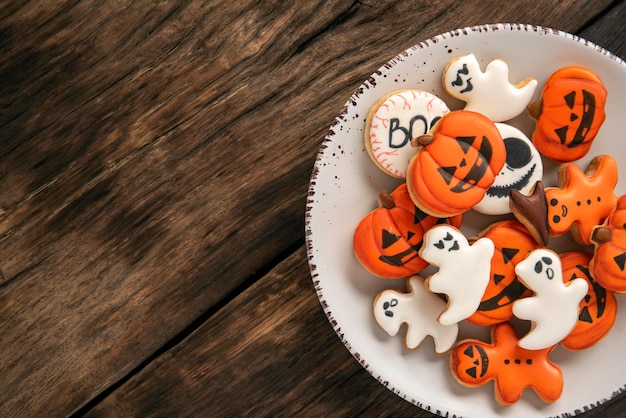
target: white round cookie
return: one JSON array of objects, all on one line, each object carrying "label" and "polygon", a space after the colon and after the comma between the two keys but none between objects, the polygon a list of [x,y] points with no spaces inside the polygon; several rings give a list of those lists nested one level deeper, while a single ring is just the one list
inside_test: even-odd
[{"label": "white round cookie", "polygon": [[392,176],[398,178],[404,178],[411,158],[416,153],[416,148],[411,146],[411,139],[428,132],[435,123],[445,114],[449,112],[447,105],[435,95],[421,90],[408,89],[389,93],[380,99],[370,110],[367,116],[364,137],[365,146],[371,158],[378,167]]},{"label": "white round cookie", "polygon": [[484,197],[474,208],[478,212],[489,215],[499,215],[511,212],[509,205],[509,190],[517,190],[525,195],[529,195],[536,182],[543,178],[543,164],[540,154],[526,135],[518,129],[510,125],[502,123],[495,123],[504,141],[507,154],[505,165],[497,176],[493,184],[487,191]]}]

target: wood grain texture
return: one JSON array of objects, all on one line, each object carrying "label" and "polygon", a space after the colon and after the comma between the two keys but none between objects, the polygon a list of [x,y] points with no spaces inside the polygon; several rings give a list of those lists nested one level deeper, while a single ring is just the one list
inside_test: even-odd
[{"label": "wood grain texture", "polygon": [[[378,1],[260,2],[122,1],[0,1],[0,175],[0,324],[0,415],[65,415],[77,410],[128,374],[198,319],[211,313],[226,302],[303,239],[305,198],[310,172],[319,144],[335,115],[358,85],[392,56],[422,39],[462,26],[501,21],[523,21],[575,32],[589,23],[587,30],[600,41],[610,37],[593,18],[605,12],[611,1],[521,1],[505,5],[495,1]],[[317,360],[338,373],[330,386],[306,380],[296,359],[305,354],[282,347],[293,365],[284,373],[299,382],[301,397],[310,383],[309,411],[331,411],[361,388],[382,397],[381,407],[408,408],[366,375],[349,357],[318,310],[316,319],[301,318],[297,306],[314,312],[314,293],[309,289],[289,307],[301,323],[299,330],[325,342]],[[173,410],[182,392],[151,393],[150,376],[141,374],[148,398],[142,398],[123,384],[98,410],[115,414],[116,395],[125,398],[124,410],[159,411],[169,397]],[[253,295],[245,306],[269,308],[276,289],[267,284],[270,275],[261,278],[265,295]],[[287,326],[274,310],[250,331],[269,339],[264,326]],[[288,262],[284,276],[306,281],[306,273],[295,263],[302,251]],[[232,398],[208,392],[192,392],[221,402],[224,409]],[[243,351],[250,339],[222,334]],[[247,385],[238,368],[226,373],[238,385]],[[205,380],[180,374],[192,387],[203,388]],[[168,353],[158,360],[175,369],[181,365]],[[256,367],[271,371],[269,360],[265,356]],[[350,414],[366,407],[356,402],[345,410]],[[624,14],[606,15],[618,24]],[[270,340],[260,340],[262,348],[273,347]],[[290,387],[280,387],[281,398]]]}]

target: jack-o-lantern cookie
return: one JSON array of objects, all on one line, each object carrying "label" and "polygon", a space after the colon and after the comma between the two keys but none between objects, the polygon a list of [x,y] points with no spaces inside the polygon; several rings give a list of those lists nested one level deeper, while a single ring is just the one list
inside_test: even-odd
[{"label": "jack-o-lantern cookie", "polygon": [[410,159],[415,154],[415,148],[411,146],[411,140],[417,136],[426,134],[443,115],[449,112],[447,105],[435,95],[424,91],[410,89],[390,93],[381,98],[369,111],[366,120],[364,135],[365,146],[372,161],[381,169],[392,176],[404,179]]},{"label": "jack-o-lantern cookie", "polygon": [[425,214],[415,206],[408,193],[406,184],[402,183],[390,194],[381,190],[379,194],[379,207],[368,214],[359,222],[353,237],[353,250],[358,260],[369,272],[378,277],[391,279],[408,277],[419,272],[429,265],[419,255],[424,233],[435,224],[448,222],[459,228],[462,219],[461,215],[455,216],[448,219],[441,219]]},{"label": "jack-o-lantern cookie", "polygon": [[563,273],[563,280],[567,282],[576,278],[582,278],[588,282],[588,292],[580,303],[578,320],[573,330],[561,341],[561,345],[570,350],[582,350],[593,346],[609,332],[615,322],[617,310],[617,302],[614,294],[597,283],[591,276],[589,266],[593,254],[583,251],[572,251],[560,255]]},{"label": "jack-o-lantern cookie", "polygon": [[490,278],[479,305],[475,313],[469,317],[468,321],[477,325],[487,326],[507,321],[513,317],[512,303],[524,296],[529,296],[533,293],[525,287],[517,278],[514,267],[521,261],[525,259],[528,253],[536,249],[538,245],[522,224],[514,220],[506,220],[495,223],[479,234],[479,237],[489,238],[495,246],[495,250],[491,259]]},{"label": "jack-o-lantern cookie", "polygon": [[603,222],[615,206],[617,199],[614,192],[618,179],[617,163],[613,157],[606,155],[601,155],[593,158],[585,173],[573,163],[562,164],[558,169],[559,187],[550,187],[545,189],[546,198],[548,209],[548,224],[551,235],[561,235],[569,230],[576,242],[587,245],[591,243],[590,236],[592,229]]},{"label": "jack-o-lantern cookie", "polygon": [[602,286],[609,290],[619,293],[626,293],[626,195],[622,195],[618,200],[615,208],[608,216],[604,223],[594,228],[592,235],[591,240],[594,245],[594,255],[590,265],[591,273],[595,280]]},{"label": "jack-o-lantern cookie", "polygon": [[425,234],[420,254],[423,259],[438,267],[438,271],[426,279],[425,286],[432,292],[444,294],[448,297],[448,305],[439,318],[440,323],[450,325],[461,321],[472,315],[478,307],[485,289],[489,281],[490,269],[490,261],[494,252],[494,243],[488,238],[480,238],[470,245],[466,237],[457,229],[448,225],[437,225],[428,230]]},{"label": "jack-o-lantern cookie", "polygon": [[535,129],[531,138],[537,149],[545,156],[558,161],[568,162],[577,160],[587,154],[599,130],[605,119],[605,107],[607,92],[600,78],[592,70],[579,66],[568,66],[558,70],[549,77],[542,91],[541,99],[529,105],[529,115],[537,120]]},{"label": "jack-o-lantern cookie", "polygon": [[561,396],[564,384],[562,372],[559,367],[549,360],[548,356],[556,346],[549,347],[539,350],[529,350],[522,348],[517,344],[518,338],[512,324],[505,322],[493,326],[491,330],[492,343],[485,343],[479,340],[471,339],[463,340],[454,347],[450,355],[449,364],[452,375],[460,384],[471,387],[481,386],[493,380],[495,384],[494,391],[496,401],[504,405],[509,405],[518,401],[526,387],[535,391],[540,398],[546,402],[554,402]]},{"label": "jack-o-lantern cookie", "polygon": [[577,323],[580,303],[588,291],[588,284],[583,278],[574,278],[564,283],[562,276],[563,274],[559,256],[551,250],[541,248],[530,252],[526,259],[517,264],[515,270],[519,280],[527,287],[534,292],[533,296],[520,299],[513,303],[513,315],[520,319],[532,321],[531,330],[519,340],[518,345],[523,348],[530,350],[540,350],[556,344],[562,340],[570,333]]},{"label": "jack-o-lantern cookie", "polygon": [[505,214],[511,212],[509,204],[509,193],[514,190],[524,194],[529,194],[537,181],[541,180],[543,176],[543,164],[540,154],[523,132],[513,126],[502,123],[495,123],[503,139],[506,151],[506,163],[496,177],[494,182],[480,202],[473,209],[484,214],[493,215]]},{"label": "jack-o-lantern cookie", "polygon": [[487,190],[491,187],[506,161],[506,149],[501,135],[494,123],[484,116],[474,112],[461,110],[450,112],[442,117],[429,134],[416,138],[415,142],[418,146],[417,152],[409,164],[406,181],[410,195],[416,205],[425,212],[438,217],[445,217],[466,212],[482,200]]},{"label": "jack-o-lantern cookie", "polygon": [[447,93],[460,100],[466,102],[465,110],[475,111],[483,114],[493,121],[498,122],[506,121],[514,118],[525,110],[533,95],[538,82],[529,76],[513,85],[509,80],[509,67],[504,61],[497,59],[490,62],[483,73],[477,60],[473,53],[453,59],[444,69],[442,80],[443,86]]},{"label": "jack-o-lantern cookie", "polygon": [[407,279],[407,294],[394,289],[385,289],[375,297],[373,308],[376,321],[389,335],[394,336],[398,333],[403,324],[407,325],[404,345],[406,349],[413,350],[417,348],[428,335],[432,336],[435,344],[435,351],[440,355],[446,353],[455,342],[458,334],[458,324],[443,325],[436,319],[445,308],[446,304],[439,296],[428,291],[424,287],[422,278],[416,275]]}]

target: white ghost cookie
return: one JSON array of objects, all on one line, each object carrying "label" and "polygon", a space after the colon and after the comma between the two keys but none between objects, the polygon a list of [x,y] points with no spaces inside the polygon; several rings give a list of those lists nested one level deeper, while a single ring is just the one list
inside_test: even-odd
[{"label": "white ghost cookie", "polygon": [[506,150],[506,163],[495,179],[494,183],[486,192],[484,198],[473,208],[478,212],[489,215],[499,215],[512,212],[509,205],[509,194],[510,190],[516,190],[525,195],[530,194],[536,182],[541,180],[543,176],[543,166],[541,155],[526,135],[518,129],[510,125],[502,123],[494,123],[503,139]]},{"label": "white ghost cookie", "polygon": [[587,293],[588,287],[587,281],[582,278],[575,278],[567,283],[563,283],[561,262],[559,256],[551,250],[545,249],[538,249],[533,251],[522,261],[516,265],[515,271],[520,281],[533,291],[536,295],[526,298],[520,299],[513,303],[513,314],[520,319],[532,321],[531,330],[519,340],[518,345],[522,348],[530,350],[540,350],[556,344],[568,335],[575,326],[579,315],[579,303]]},{"label": "white ghost cookie", "polygon": [[441,355],[448,351],[456,341],[458,333],[458,324],[444,325],[438,322],[437,318],[446,306],[445,302],[436,295],[427,291],[424,287],[422,278],[416,275],[407,279],[407,287],[408,293],[403,293],[393,289],[384,290],[377,295],[374,301],[373,308],[376,321],[389,335],[396,336],[402,324],[407,324],[407,330],[404,341],[404,347],[414,351],[429,334],[433,338],[436,352]]},{"label": "white ghost cookie", "polygon": [[404,178],[409,162],[416,150],[411,144],[411,139],[429,132],[433,125],[445,114],[449,112],[447,105],[439,98],[431,93],[419,90],[409,89],[389,93],[380,99],[370,110],[367,116],[364,133],[365,146],[372,161],[381,169],[394,177]]},{"label": "white ghost cookie", "polygon": [[457,229],[448,225],[437,225],[428,230],[424,237],[420,255],[423,259],[438,267],[440,270],[425,280],[425,286],[432,292],[445,294],[448,298],[448,303],[445,310],[438,319],[440,323],[448,325],[460,322],[473,314],[478,307],[490,278],[491,259],[495,248],[493,242],[488,238],[480,238],[470,246],[465,236]]},{"label": "white ghost cookie", "polygon": [[442,80],[444,89],[453,97],[466,102],[465,110],[474,111],[485,115],[494,122],[501,122],[512,119],[524,111],[532,98],[538,82],[530,76],[515,84],[511,84],[509,80],[509,66],[503,61],[498,59],[491,61],[483,73],[476,58],[472,53],[454,59],[445,67]]}]

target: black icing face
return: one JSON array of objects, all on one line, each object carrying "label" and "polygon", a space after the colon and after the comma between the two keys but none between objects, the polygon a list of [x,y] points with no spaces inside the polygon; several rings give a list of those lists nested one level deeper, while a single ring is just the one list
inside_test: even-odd
[{"label": "black icing face", "polygon": [[459,250],[459,244],[457,240],[455,240],[453,236],[448,232],[444,238],[433,244],[436,248],[440,250],[447,249],[448,252],[455,251]]},{"label": "black icing face", "polygon": [[529,144],[525,141],[519,138],[513,137],[508,137],[503,139],[506,151],[506,162],[503,169],[496,179],[493,186],[489,188],[486,194],[491,197],[506,198],[510,190],[521,190],[529,184],[537,167],[537,162],[533,159],[534,156]]},{"label": "black icing face", "polygon": [[548,280],[552,280],[554,277],[554,271],[551,266],[552,264],[552,259],[548,257],[541,257],[541,259],[536,262],[534,268],[535,273],[540,274],[544,273]]}]

